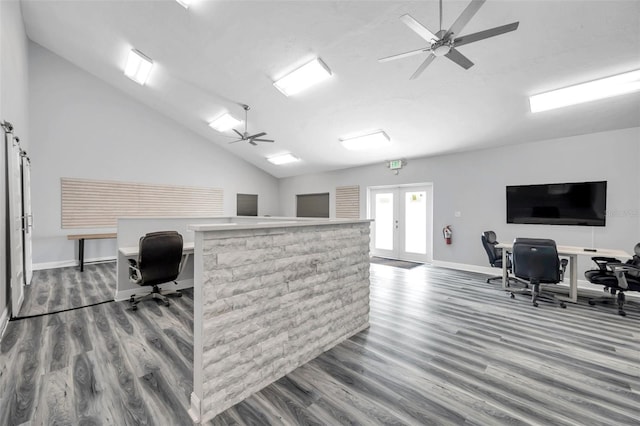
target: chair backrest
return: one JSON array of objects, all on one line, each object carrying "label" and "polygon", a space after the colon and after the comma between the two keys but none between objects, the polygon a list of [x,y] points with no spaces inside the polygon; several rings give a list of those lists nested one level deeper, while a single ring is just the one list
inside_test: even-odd
[{"label": "chair backrest", "polygon": [[495,262],[500,259],[502,254],[500,250],[494,246],[498,243],[496,239],[496,235],[494,231],[486,231],[482,233],[481,240],[484,248],[487,253],[489,260],[490,265],[494,266]]},{"label": "chair backrest", "polygon": [[518,238],[514,241],[512,253],[513,257],[512,261],[513,271],[514,275],[519,278],[531,281],[543,283],[557,283],[561,280],[560,262],[555,241],[550,239]]},{"label": "chair backrest", "polygon": [[142,276],[139,284],[149,286],[173,281],[179,276],[183,247],[183,238],[178,232],[172,231],[164,231],[160,232],[149,233],[140,238],[139,244],[138,267]]}]

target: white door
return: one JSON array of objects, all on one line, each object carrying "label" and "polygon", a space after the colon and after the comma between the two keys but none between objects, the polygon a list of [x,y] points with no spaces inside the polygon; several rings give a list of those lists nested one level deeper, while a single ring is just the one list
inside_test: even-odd
[{"label": "white door", "polygon": [[408,186],[370,190],[370,215],[374,222],[372,228],[372,243],[371,252],[375,256],[404,260],[422,262],[430,262],[432,258],[432,186]]},{"label": "white door", "polygon": [[8,173],[8,205],[9,225],[10,261],[8,267],[10,271],[11,303],[11,308],[12,316],[16,316],[20,309],[24,295],[24,290],[22,228],[22,202],[21,179],[21,162],[20,149],[15,137],[11,137],[11,143],[7,145]]},{"label": "white door", "polygon": [[33,220],[31,206],[30,179],[31,164],[29,158],[25,155],[22,156],[22,214],[23,236],[23,251],[24,273],[25,284],[30,286],[33,275],[32,262],[32,234]]}]

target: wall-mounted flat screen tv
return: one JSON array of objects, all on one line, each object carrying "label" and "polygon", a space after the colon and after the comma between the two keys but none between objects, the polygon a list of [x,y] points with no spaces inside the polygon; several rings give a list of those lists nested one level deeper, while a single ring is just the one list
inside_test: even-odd
[{"label": "wall-mounted flat screen tv", "polygon": [[606,226],[606,202],[607,182],[603,181],[593,182],[567,183],[551,184],[506,186],[507,223],[524,224],[571,225],[588,226]]}]

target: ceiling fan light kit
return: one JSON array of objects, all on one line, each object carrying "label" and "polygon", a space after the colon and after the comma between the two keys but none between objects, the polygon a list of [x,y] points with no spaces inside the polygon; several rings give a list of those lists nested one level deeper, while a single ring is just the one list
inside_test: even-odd
[{"label": "ceiling fan light kit", "polygon": [[132,49],[129,53],[124,70],[125,75],[136,82],[141,85],[145,85],[151,72],[153,65],[153,61],[148,57],[136,49]]},{"label": "ceiling fan light kit", "polygon": [[389,136],[382,130],[377,130],[372,132],[339,138],[339,140],[346,149],[351,150],[359,150],[374,149],[390,145],[391,141]]},{"label": "ceiling fan light kit", "polygon": [[475,64],[455,48],[461,46],[516,30],[520,22],[508,24],[460,37],[458,35],[480,8],[486,0],[472,0],[469,4],[448,30],[442,30],[442,0],[439,1],[440,22],[440,30],[434,34],[418,21],[408,14],[401,16],[400,20],[423,39],[430,44],[426,47],[378,59],[381,63],[416,55],[427,53],[428,55],[410,78],[414,79],[420,76],[430,63],[437,57],[446,57],[463,68],[468,69]]},{"label": "ceiling fan light kit", "polygon": [[576,85],[531,96],[529,99],[531,112],[535,113],[607,98],[634,92],[640,91],[640,70],[635,70],[629,72]]},{"label": "ceiling fan light kit", "polygon": [[242,124],[244,122],[235,118],[228,113],[224,113],[224,114],[220,116],[214,120],[208,123],[210,127],[220,132],[224,132],[229,130],[238,125]]},{"label": "ceiling fan light kit", "polygon": [[261,132],[250,135],[247,130],[248,116],[248,110],[251,108],[247,105],[241,105],[245,111],[245,119],[244,121],[245,125],[244,134],[235,129],[231,129],[239,136],[239,139],[229,142],[230,144],[238,142],[245,141],[254,146],[258,146],[256,142],[265,142],[272,143],[275,141],[271,139],[265,139],[261,137],[267,134],[266,132]]},{"label": "ceiling fan light kit", "polygon": [[332,73],[328,66],[319,58],[315,59],[296,69],[273,83],[274,86],[287,97],[301,92],[308,88],[313,86],[331,77]]}]

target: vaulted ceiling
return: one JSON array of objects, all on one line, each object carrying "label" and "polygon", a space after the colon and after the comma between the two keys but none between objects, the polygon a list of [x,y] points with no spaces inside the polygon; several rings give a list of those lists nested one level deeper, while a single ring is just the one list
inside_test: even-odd
[{"label": "vaulted ceiling", "polygon": [[[275,176],[283,177],[368,164],[396,158],[411,158],[640,126],[640,92],[538,114],[529,113],[528,95],[640,68],[640,1],[508,1],[488,0],[462,32],[468,34],[519,20],[519,30],[458,48],[476,64],[467,71],[445,58],[437,58],[416,81],[408,79],[425,57],[421,55],[381,64],[376,59],[425,46],[425,42],[398,19],[407,12],[435,33],[439,26],[438,1],[246,1],[195,0],[187,10],[173,0],[84,0],[22,0],[23,15],[29,38],[159,112]],[[273,81],[317,56],[334,72],[332,78],[298,95],[287,98],[272,86]],[[276,143],[252,146],[247,143],[229,144],[231,133],[221,134],[210,128],[206,123],[226,111],[239,118],[245,114],[240,104],[250,104],[249,132],[265,131]],[[384,129],[393,140],[389,148],[359,152],[345,150],[338,141],[339,136],[367,129]],[[154,60],[154,70],[147,85],[141,87],[124,76],[122,70],[130,48],[138,49]],[[468,1],[443,0],[443,27],[448,28],[467,5]],[[279,167],[266,162],[265,157],[290,151],[303,161]]]}]

